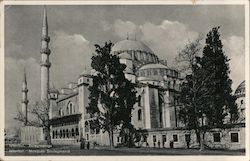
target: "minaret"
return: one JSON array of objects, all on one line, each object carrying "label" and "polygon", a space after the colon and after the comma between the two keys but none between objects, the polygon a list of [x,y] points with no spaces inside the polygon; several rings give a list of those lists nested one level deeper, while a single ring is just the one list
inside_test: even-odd
[{"label": "minaret", "polygon": [[49,44],[50,38],[48,35],[48,30],[47,13],[45,6],[44,8],[43,21],[42,32],[42,36],[41,40],[42,44],[41,53],[41,65],[40,63],[41,69],[41,100],[46,100],[48,99],[49,83],[49,69],[51,65],[51,64],[49,61],[49,57],[50,53]]},{"label": "minaret", "polygon": [[24,125],[27,125],[27,107],[29,100],[28,102],[27,96],[28,90],[27,86],[26,73],[24,68],[24,75],[22,85],[22,112],[24,115],[25,120]]}]

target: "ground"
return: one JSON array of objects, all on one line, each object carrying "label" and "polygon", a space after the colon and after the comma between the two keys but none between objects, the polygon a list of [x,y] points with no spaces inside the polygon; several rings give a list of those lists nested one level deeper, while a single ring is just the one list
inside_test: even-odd
[{"label": "ground", "polygon": [[94,149],[80,149],[78,145],[73,146],[56,146],[50,149],[36,149],[30,150],[32,149],[26,150],[20,149],[10,150],[6,150],[5,156],[16,156],[23,155],[34,156],[39,155],[37,156],[44,155],[62,155],[77,156],[94,155],[92,156],[99,155],[243,155],[245,154],[244,150],[209,150],[207,149],[203,151],[199,151],[199,149],[180,149],[158,148],[115,148],[111,149],[108,147],[97,147]]}]

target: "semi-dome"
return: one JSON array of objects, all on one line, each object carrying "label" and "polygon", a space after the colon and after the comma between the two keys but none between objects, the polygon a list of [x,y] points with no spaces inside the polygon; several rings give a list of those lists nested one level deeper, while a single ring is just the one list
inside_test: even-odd
[{"label": "semi-dome", "polygon": [[128,39],[117,42],[113,47],[112,50],[113,52],[118,51],[116,52],[123,51],[131,50],[138,51],[143,51],[151,53],[153,53],[153,51],[146,45],[142,42],[133,40],[126,40]]},{"label": "semi-dome", "polygon": [[245,95],[245,80],[241,83],[240,84],[236,89],[235,92],[235,96],[241,96]]}]

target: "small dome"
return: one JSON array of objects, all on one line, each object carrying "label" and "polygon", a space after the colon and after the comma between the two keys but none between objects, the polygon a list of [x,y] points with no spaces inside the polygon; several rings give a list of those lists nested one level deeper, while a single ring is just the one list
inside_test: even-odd
[{"label": "small dome", "polygon": [[170,69],[168,67],[162,64],[147,64],[143,66],[138,70],[152,69]]},{"label": "small dome", "polygon": [[116,51],[120,52],[118,51],[126,51],[130,50],[139,51],[143,51],[151,53],[153,53],[153,51],[147,46],[143,43],[139,41],[129,40],[123,40],[118,42],[112,47],[112,51],[114,52]]},{"label": "small dome", "polygon": [[235,92],[235,96],[240,96],[245,95],[245,80],[236,88]]},{"label": "small dome", "polygon": [[59,93],[59,91],[53,87],[49,89],[49,93]]},{"label": "small dome", "polygon": [[122,59],[132,60],[132,57],[126,52],[122,53],[118,56]]},{"label": "small dome", "polygon": [[82,76],[91,76],[91,71],[87,70],[85,70],[79,75]]}]

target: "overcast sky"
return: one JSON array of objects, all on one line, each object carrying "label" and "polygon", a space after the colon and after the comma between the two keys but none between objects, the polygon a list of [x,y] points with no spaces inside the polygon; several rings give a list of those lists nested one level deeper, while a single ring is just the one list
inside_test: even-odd
[{"label": "overcast sky", "polygon": [[[126,38],[127,33],[129,33],[129,38],[143,41],[147,45],[162,59],[167,59],[169,66],[173,65],[173,59],[176,55],[184,46],[187,41],[195,38],[201,33],[204,38],[212,27],[221,26],[220,31],[225,53],[231,59],[230,64],[231,73],[230,76],[233,81],[233,90],[245,79],[244,74],[244,25],[244,6],[229,5],[227,6],[219,5],[203,6],[195,5],[183,6],[179,5],[143,6],[47,6],[49,29],[49,34],[51,38],[50,47],[51,51],[50,60],[52,64],[51,68],[50,79],[52,83],[57,89],[67,85],[68,82],[72,81],[76,82],[78,76],[85,68],[89,68],[91,55],[94,51],[94,44],[102,44],[106,41],[116,42]],[[21,101],[21,88],[24,66],[26,67],[29,92],[28,96],[31,104],[40,98],[40,66],[41,30],[42,24],[43,6],[6,6],[5,15],[5,114],[6,128],[14,127],[17,123],[12,119],[16,114],[16,107]]]}]

